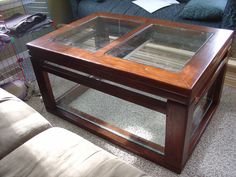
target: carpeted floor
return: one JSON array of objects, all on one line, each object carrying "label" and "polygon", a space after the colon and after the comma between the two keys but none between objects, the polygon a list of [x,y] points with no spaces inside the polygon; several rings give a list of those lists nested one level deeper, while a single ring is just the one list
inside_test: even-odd
[{"label": "carpeted floor", "polygon": [[62,127],[74,132],[100,147],[112,153],[127,162],[146,172],[149,175],[155,177],[172,177],[176,176],[189,177],[216,177],[220,176],[225,177],[235,177],[236,171],[236,101],[236,89],[225,86],[222,97],[222,100],[217,111],[189,160],[186,165],[180,176],[160,166],[142,158],[117,146],[74,125],[62,119],[47,112],[44,107],[43,103],[39,97],[32,97],[27,103],[38,111],[49,120],[52,125]]},{"label": "carpeted floor", "polygon": [[89,89],[78,97],[73,98],[73,99],[70,103],[62,107],[67,107],[87,113],[92,116],[97,117],[106,122],[110,124],[120,128],[140,137],[153,142],[160,145],[164,147],[165,139],[166,115],[152,110],[118,98],[101,92],[93,89]]}]

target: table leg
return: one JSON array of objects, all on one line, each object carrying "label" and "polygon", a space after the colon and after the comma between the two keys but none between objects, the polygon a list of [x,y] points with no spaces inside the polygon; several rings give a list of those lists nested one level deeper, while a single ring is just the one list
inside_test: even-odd
[{"label": "table leg", "polygon": [[56,104],[53,93],[49,79],[48,74],[48,73],[43,71],[42,68],[42,64],[43,62],[41,60],[34,57],[32,57],[31,61],[33,66],[36,78],[39,86],[40,92],[41,92],[44,103],[47,110],[55,110],[56,108]]},{"label": "table leg", "polygon": [[166,132],[166,136],[165,155],[169,165],[170,165],[177,170],[176,171],[180,173],[186,162],[188,158],[188,152],[190,140],[190,136],[192,121],[193,110],[193,106],[191,105],[183,105],[183,104],[168,100],[167,103],[167,113]]}]

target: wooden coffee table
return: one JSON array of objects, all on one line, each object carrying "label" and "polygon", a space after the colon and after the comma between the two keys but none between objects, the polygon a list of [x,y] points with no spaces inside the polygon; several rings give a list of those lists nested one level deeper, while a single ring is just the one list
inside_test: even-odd
[{"label": "wooden coffee table", "polygon": [[76,21],[38,39],[27,44],[30,51],[31,59],[40,90],[47,110],[137,154],[161,165],[175,172],[180,173],[213,115],[220,101],[227,61],[227,55],[232,39],[233,32],[229,30],[217,29],[138,17],[101,13],[97,13],[80,20]]}]

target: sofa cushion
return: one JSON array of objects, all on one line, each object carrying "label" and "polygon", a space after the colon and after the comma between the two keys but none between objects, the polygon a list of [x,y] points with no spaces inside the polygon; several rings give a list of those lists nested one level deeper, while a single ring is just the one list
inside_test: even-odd
[{"label": "sofa cushion", "polygon": [[78,5],[77,14],[78,12],[77,17],[80,18],[84,17],[96,12],[106,12],[118,14],[123,14],[135,16],[140,16],[150,18],[166,19],[166,20],[170,19],[174,19],[182,10],[183,9],[185,4],[173,4],[167,7],[158,10],[153,13],[150,13],[133,3],[132,4],[132,0],[118,0],[114,1],[110,0],[107,0],[102,3],[98,3],[91,0],[81,0],[79,4]]},{"label": "sofa cushion", "polygon": [[222,21],[222,26],[220,27],[228,29],[235,30],[236,24],[236,1],[234,0],[228,0],[227,4],[225,8],[224,15]]},{"label": "sofa cushion", "polygon": [[[82,1],[78,4],[77,10],[74,10],[75,15],[77,18],[81,18],[91,14],[95,12],[106,12],[122,14],[137,16],[145,17],[148,18],[161,19],[174,21],[184,23],[194,24],[213,27],[221,27],[221,22],[219,21],[200,21],[184,19],[181,17],[179,15],[183,9],[185,5],[184,3],[178,4],[174,4],[165,8],[163,8],[153,13],[150,13],[146,11],[140,7],[136,5],[131,2],[133,0],[118,0],[114,1],[108,0],[102,3],[97,3],[90,0],[80,0]],[[76,7],[77,5],[74,4],[73,7]]]},{"label": "sofa cushion", "polygon": [[102,3],[96,3],[91,0],[70,0],[73,15],[73,19],[75,20],[91,14],[95,12],[105,12],[118,13],[122,14],[123,13],[128,15],[141,16],[151,18],[163,19],[171,21],[175,21],[183,23],[195,24],[200,25],[212,27],[222,28],[229,29],[235,29],[236,23],[236,10],[235,0],[226,0],[227,2],[226,8],[225,8],[222,20],[210,20],[206,21],[202,20],[195,20],[187,19],[180,17],[181,12],[184,7],[189,0],[177,0],[182,3],[177,5],[172,5],[161,9],[153,13],[149,13],[131,2],[133,0],[115,0],[117,1],[106,0]]},{"label": "sofa cushion", "polygon": [[185,3],[189,2],[189,0],[176,0],[181,3]]},{"label": "sofa cushion", "polygon": [[0,88],[0,159],[28,140],[32,137],[43,131],[47,129],[51,126],[48,121],[44,118],[37,112],[25,103],[11,94],[7,92]]},{"label": "sofa cushion", "polygon": [[173,20],[177,22],[189,24],[195,25],[206,26],[210,27],[221,28],[222,26],[222,22],[220,21],[214,21],[216,20],[211,21],[207,21],[201,20],[203,21],[197,20],[195,20],[185,19],[180,16],[177,15]]},{"label": "sofa cushion", "polygon": [[4,158],[0,162],[0,177],[12,176],[23,177],[21,176],[34,177],[52,177],[56,176],[65,177],[128,177],[145,177],[146,175],[139,170],[118,159],[113,155],[96,146],[79,136],[62,128],[51,128],[34,137],[30,140]]},{"label": "sofa cushion", "polygon": [[181,15],[183,18],[196,20],[219,20],[222,18],[227,1],[228,0],[216,0],[218,1],[212,0],[190,0],[186,5],[181,13]]}]

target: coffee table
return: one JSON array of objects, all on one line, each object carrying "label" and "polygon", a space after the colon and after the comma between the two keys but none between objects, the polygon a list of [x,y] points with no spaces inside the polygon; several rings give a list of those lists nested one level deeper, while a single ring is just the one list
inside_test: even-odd
[{"label": "coffee table", "polygon": [[232,40],[232,31],[151,19],[103,13],[96,13],[67,25],[27,44],[30,53],[33,66],[45,106],[47,110],[139,155],[159,164],[175,172],[180,173],[213,115],[220,101],[227,61],[227,56]]}]

